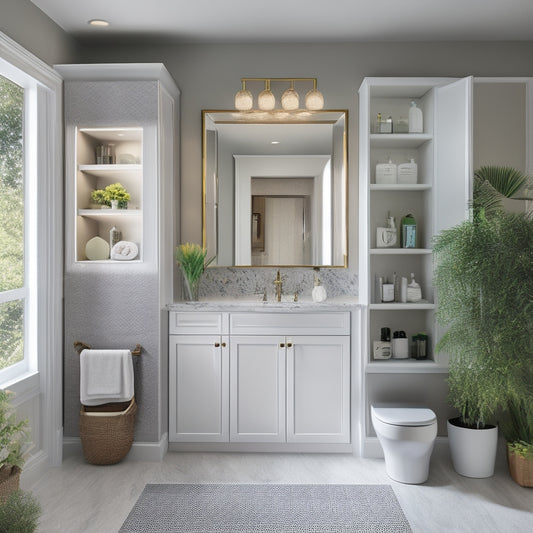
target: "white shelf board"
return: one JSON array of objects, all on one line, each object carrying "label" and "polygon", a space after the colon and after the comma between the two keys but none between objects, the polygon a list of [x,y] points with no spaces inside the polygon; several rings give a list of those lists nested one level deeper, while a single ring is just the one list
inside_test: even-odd
[{"label": "white shelf board", "polygon": [[80,128],[79,131],[95,139],[100,142],[106,141],[107,142],[132,142],[130,141],[138,142],[142,141],[142,128],[122,128]]},{"label": "white shelf board", "polygon": [[375,361],[371,361],[366,364],[366,374],[411,373],[448,373],[448,367],[437,363],[433,360],[429,359],[423,360],[416,360],[411,358],[406,360],[394,359]]},{"label": "white shelf board", "polygon": [[422,248],[373,248],[369,251],[371,255],[427,255],[432,254],[432,249]]},{"label": "white shelf board", "polygon": [[399,191],[409,192],[424,191],[429,190],[433,187],[429,184],[370,184],[370,191]]},{"label": "white shelf board", "polygon": [[416,310],[432,310],[436,307],[434,303],[424,302],[426,303],[397,303],[393,302],[391,303],[372,303],[368,306],[370,310],[384,310],[393,311]]},{"label": "white shelf board", "polygon": [[135,172],[142,172],[142,164],[78,164],[78,170],[85,172],[102,174],[104,173],[108,173]]},{"label": "white shelf board", "polygon": [[138,216],[142,215],[142,210],[138,209],[78,209],[78,215],[93,218],[98,218],[111,216],[116,217],[125,217]]},{"label": "white shelf board", "polygon": [[377,148],[416,148],[433,139],[433,135],[424,133],[418,134],[370,134],[370,143],[372,147]]}]

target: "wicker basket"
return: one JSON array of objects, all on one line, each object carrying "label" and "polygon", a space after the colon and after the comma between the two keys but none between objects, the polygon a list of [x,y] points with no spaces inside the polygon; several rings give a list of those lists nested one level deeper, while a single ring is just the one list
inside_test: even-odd
[{"label": "wicker basket", "polygon": [[112,403],[92,407],[88,406],[82,406],[80,414],[80,435],[84,458],[89,463],[99,465],[108,465],[118,463],[126,456],[130,449],[134,438],[134,424],[137,407],[134,397],[130,402]]},{"label": "wicker basket", "polygon": [[513,452],[507,446],[507,456],[510,474],[513,480],[522,487],[533,487],[533,460],[521,456]]},{"label": "wicker basket", "polygon": [[12,492],[19,489],[19,486],[21,470],[18,466],[11,466],[5,465],[0,468],[0,501],[2,502],[6,500]]}]

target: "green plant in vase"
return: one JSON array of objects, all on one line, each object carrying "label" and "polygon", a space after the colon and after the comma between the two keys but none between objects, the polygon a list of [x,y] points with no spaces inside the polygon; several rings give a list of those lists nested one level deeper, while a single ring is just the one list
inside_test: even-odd
[{"label": "green plant in vase", "polygon": [[110,202],[107,201],[104,190],[98,189],[100,190],[95,190],[91,192],[91,199],[93,203],[102,206],[111,206]]},{"label": "green plant in vase", "polygon": [[113,207],[116,201],[116,208],[122,209],[126,209],[127,205],[131,198],[130,194],[126,190],[120,183],[115,183],[109,185],[105,187],[104,191],[104,195],[107,203]]},{"label": "green plant in vase", "polygon": [[196,244],[188,243],[178,245],[176,252],[176,260],[181,269],[185,284],[188,298],[191,302],[198,300],[198,290],[201,277],[205,269],[214,259],[214,257],[206,261],[207,250]]}]

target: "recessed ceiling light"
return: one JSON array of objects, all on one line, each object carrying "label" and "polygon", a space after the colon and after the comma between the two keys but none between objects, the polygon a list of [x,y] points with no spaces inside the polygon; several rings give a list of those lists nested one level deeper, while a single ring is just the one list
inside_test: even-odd
[{"label": "recessed ceiling light", "polygon": [[274,140],[270,142],[272,143],[270,144],[275,145],[280,144],[280,141]]},{"label": "recessed ceiling light", "polygon": [[110,25],[111,24],[107,21],[102,19],[93,19],[88,21],[88,24],[92,26],[106,27]]}]

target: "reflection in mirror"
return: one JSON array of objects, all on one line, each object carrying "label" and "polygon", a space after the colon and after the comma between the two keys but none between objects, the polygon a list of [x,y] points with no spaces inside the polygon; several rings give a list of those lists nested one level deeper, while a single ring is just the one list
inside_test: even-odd
[{"label": "reflection in mirror", "polygon": [[347,262],[347,208],[347,111],[323,111],[313,112],[257,112],[203,111],[203,244],[208,250],[208,256],[217,255],[213,264],[220,266],[328,266],[345,267]]}]

